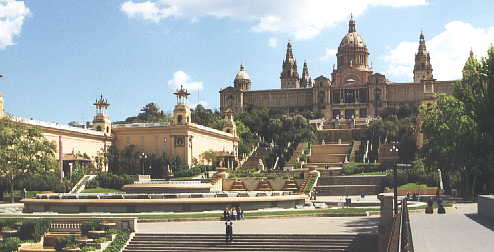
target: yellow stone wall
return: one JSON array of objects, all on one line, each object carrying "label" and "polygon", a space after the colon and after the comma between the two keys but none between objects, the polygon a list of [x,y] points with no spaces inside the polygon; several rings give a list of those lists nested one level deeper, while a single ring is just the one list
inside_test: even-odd
[{"label": "yellow stone wall", "polygon": [[[186,125],[157,126],[141,127],[121,127],[117,126],[112,129],[115,146],[119,149],[123,149],[128,146],[135,145],[138,149],[144,153],[149,153],[160,154],[164,152],[173,153],[177,155],[189,165],[192,165],[192,158],[196,158],[200,162],[200,156],[203,152],[211,150],[216,151],[222,151],[231,152],[236,151],[236,146],[238,146],[239,139],[229,134],[202,126],[193,124]],[[175,138],[183,137],[183,144],[176,144]]]}]

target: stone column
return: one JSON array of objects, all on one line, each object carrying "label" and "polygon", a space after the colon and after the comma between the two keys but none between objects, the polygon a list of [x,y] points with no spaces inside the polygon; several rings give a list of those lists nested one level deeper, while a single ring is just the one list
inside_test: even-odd
[{"label": "stone column", "polygon": [[382,193],[377,196],[380,201],[380,216],[379,233],[378,240],[379,252],[386,252],[386,248],[389,235],[392,228],[393,222],[394,213],[393,208],[393,193]]}]

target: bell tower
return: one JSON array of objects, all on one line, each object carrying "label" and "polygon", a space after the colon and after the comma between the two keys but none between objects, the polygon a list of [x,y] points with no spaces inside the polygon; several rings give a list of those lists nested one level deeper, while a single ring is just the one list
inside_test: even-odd
[{"label": "bell tower", "polygon": [[100,131],[105,133],[105,135],[110,136],[111,134],[111,121],[109,117],[106,112],[110,104],[108,103],[107,99],[104,99],[102,95],[101,95],[99,99],[98,98],[94,104],[93,104],[96,108],[96,114],[93,120],[93,129],[97,131]]},{"label": "bell tower", "polygon": [[190,123],[191,121],[191,115],[190,108],[187,104],[187,97],[191,94],[189,93],[188,93],[186,89],[185,90],[181,84],[180,90],[179,88],[174,94],[176,95],[177,99],[177,103],[175,106],[173,113],[174,120],[173,121],[175,125],[185,125]]},{"label": "bell tower", "polygon": [[413,72],[414,76],[414,81],[415,83],[419,83],[425,80],[433,80],[433,76],[432,72],[433,70],[430,61],[430,56],[428,51],[427,50],[423,33],[421,31],[419,38],[419,44],[418,51],[415,56],[415,63]]},{"label": "bell tower", "polygon": [[235,137],[237,137],[237,133],[236,126],[234,119],[234,113],[231,109],[227,109],[224,113],[225,117],[224,120],[224,124],[223,131],[224,131],[231,134]]},{"label": "bell tower", "polygon": [[288,42],[287,46],[286,57],[284,61],[283,60],[282,71],[280,75],[281,85],[282,90],[283,89],[292,88],[299,88],[300,84],[299,75],[297,71],[297,63],[295,59],[294,58],[292,50],[292,46],[290,42]]}]

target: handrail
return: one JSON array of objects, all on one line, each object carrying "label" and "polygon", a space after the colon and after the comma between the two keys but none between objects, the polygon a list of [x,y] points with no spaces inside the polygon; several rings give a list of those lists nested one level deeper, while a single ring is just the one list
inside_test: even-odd
[{"label": "handrail", "polygon": [[386,252],[414,252],[413,242],[411,230],[410,225],[408,209],[407,204],[407,200],[406,198],[401,201],[401,208],[398,214],[394,216],[394,218],[392,226],[388,240],[386,250]]}]

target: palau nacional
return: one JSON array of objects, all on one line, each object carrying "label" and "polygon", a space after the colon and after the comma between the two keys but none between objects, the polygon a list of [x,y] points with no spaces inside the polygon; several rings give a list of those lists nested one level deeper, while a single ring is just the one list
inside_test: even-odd
[{"label": "palau nacional", "polygon": [[292,44],[288,42],[285,59],[282,64],[282,70],[280,75],[281,89],[251,90],[252,85],[251,80],[244,66],[240,65],[240,70],[235,77],[233,85],[220,90],[220,107],[222,112],[230,109],[236,113],[244,112],[253,107],[281,108],[293,112],[301,112],[306,111],[319,112],[326,120],[343,119],[363,119],[376,117],[385,107],[396,107],[402,104],[412,104],[416,105],[433,100],[438,93],[452,93],[453,81],[436,81],[433,76],[433,68],[430,62],[430,56],[427,50],[424,35],[420,32],[418,50],[415,55],[415,65],[413,71],[413,82],[407,83],[396,83],[388,80],[384,74],[374,73],[369,63],[369,50],[362,36],[357,33],[355,20],[351,18],[348,25],[348,32],[340,42],[336,56],[337,64],[332,68],[331,77],[322,75],[314,79],[310,76],[308,64],[304,62],[301,75],[299,74]]},{"label": "palau nacional", "polygon": [[[234,115],[255,107],[282,108],[292,112],[312,111],[323,115],[322,121],[331,123],[335,121],[351,121],[355,123],[365,123],[375,119],[379,112],[388,107],[396,107],[402,104],[412,104],[417,105],[433,101],[439,93],[451,94],[454,81],[439,81],[433,78],[433,67],[430,62],[431,57],[427,50],[424,35],[420,33],[413,72],[413,81],[408,83],[396,83],[389,80],[383,74],[375,73],[369,63],[369,50],[362,36],[357,33],[355,20],[351,18],[348,25],[348,32],[341,41],[336,55],[337,63],[332,69],[330,78],[322,75],[314,79],[310,76],[308,63],[304,62],[300,76],[292,45],[288,43],[280,77],[281,89],[252,90],[252,82],[243,64],[234,79],[233,85],[219,91],[220,109],[225,115],[225,127],[222,131],[192,123],[190,109],[186,101],[189,94],[183,87],[174,93],[177,97],[177,103],[173,111],[173,123],[147,123],[113,124],[106,111],[110,103],[101,96],[94,104],[97,110],[92,123],[87,129],[29,119],[12,117],[21,123],[40,127],[45,137],[56,143],[57,157],[65,173],[70,173],[72,162],[86,158],[95,161],[101,153],[111,145],[121,148],[132,145],[147,153],[160,153],[167,152],[176,154],[190,167],[194,159],[199,160],[202,153],[210,150],[224,153],[228,160],[225,165],[231,167],[238,156],[238,147],[239,141],[234,120]],[[1,110],[3,115],[3,97],[0,97]],[[84,158],[81,153],[87,154]]]}]

